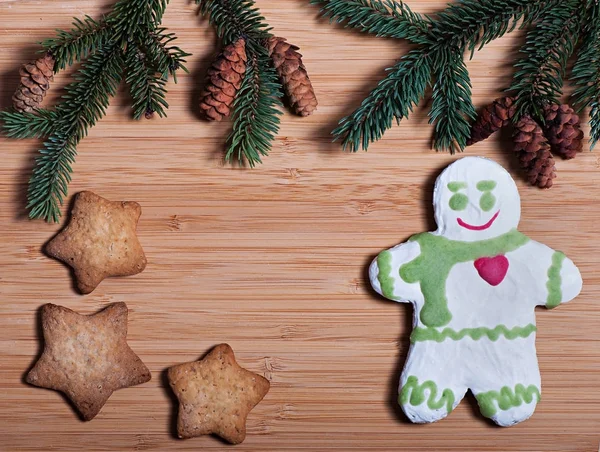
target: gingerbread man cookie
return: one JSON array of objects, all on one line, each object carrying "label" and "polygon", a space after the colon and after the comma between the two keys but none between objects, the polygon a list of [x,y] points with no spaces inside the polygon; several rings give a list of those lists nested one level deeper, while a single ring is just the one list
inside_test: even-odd
[{"label": "gingerbread man cookie", "polygon": [[411,335],[411,347],[400,382],[399,403],[410,420],[419,423],[434,422],[447,416],[460,402],[467,390],[471,390],[477,399],[482,414],[502,426],[509,426],[529,419],[541,397],[541,381],[535,346],[536,327],[535,306],[553,308],[576,297],[582,289],[581,275],[574,263],[562,253],[530,239],[517,230],[521,212],[519,192],[511,176],[498,164],[484,158],[468,157],[451,164],[438,178],[434,192],[434,208],[438,231],[415,235],[407,242],[381,253],[370,266],[370,280],[376,291],[391,300],[412,303],[414,307],[414,329]]}]

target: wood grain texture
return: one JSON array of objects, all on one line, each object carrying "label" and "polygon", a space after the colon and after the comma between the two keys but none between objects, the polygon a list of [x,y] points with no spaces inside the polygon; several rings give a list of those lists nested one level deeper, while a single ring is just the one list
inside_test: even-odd
[{"label": "wood grain texture", "polygon": [[[598,243],[600,155],[586,152],[571,162],[558,161],[559,180],[549,193],[528,187],[519,180],[523,203],[522,232],[568,254],[580,266],[586,286],[579,299],[554,311],[538,310],[538,347],[544,395],[533,419],[510,429],[497,428],[479,416],[473,397],[467,398],[446,420],[426,427],[409,424],[396,405],[398,376],[406,357],[412,312],[409,307],[385,301],[370,291],[364,274],[372,256],[418,232],[433,228],[431,208],[432,183],[441,169],[456,158],[430,151],[431,131],[424,106],[366,153],[346,154],[328,136],[339,118],[351,112],[408,46],[401,42],[379,39],[327,24],[305,0],[257,0],[274,31],[300,46],[321,103],[317,114],[304,120],[286,113],[271,155],[254,171],[227,166],[222,163],[222,146],[230,125],[198,122],[195,109],[200,82],[215,50],[214,31],[194,14],[195,7],[185,1],[172,1],[163,23],[178,33],[181,47],[195,55],[189,59],[191,74],[169,88],[169,118],[162,120],[132,122],[124,88],[113,102],[106,116],[80,145],[70,194],[89,189],[111,200],[136,200],[144,208],[138,231],[149,261],[146,272],[133,278],[105,280],[92,295],[84,297],[74,293],[68,268],[42,254],[42,247],[60,227],[25,219],[24,196],[37,142],[0,140],[0,450],[225,450],[229,448],[213,437],[181,441],[173,437],[174,404],[164,380],[164,370],[173,364],[196,359],[221,341],[231,343],[240,364],[271,379],[273,389],[249,417],[247,440],[235,451],[327,450],[486,451],[597,451],[600,434],[600,284]],[[39,307],[48,301],[90,314],[112,301],[125,301],[130,308],[129,343],[154,373],[151,383],[116,392],[93,423],[82,423],[58,393],[25,385],[22,378],[40,351],[37,321]],[[98,15],[110,4],[88,0],[0,0],[0,107],[8,107],[21,63],[34,57],[36,42],[71,24],[71,16]],[[469,63],[476,106],[489,102],[510,82],[511,64],[523,35],[517,32],[490,45]],[[508,144],[495,138],[468,150],[468,154],[488,156],[515,170]],[[409,2],[417,11],[432,12],[443,8],[445,0]],[[61,75],[55,87],[68,81]]]}]

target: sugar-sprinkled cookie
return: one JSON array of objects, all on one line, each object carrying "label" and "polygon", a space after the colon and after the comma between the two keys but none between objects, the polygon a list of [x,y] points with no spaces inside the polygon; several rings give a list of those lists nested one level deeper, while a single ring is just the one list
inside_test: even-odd
[{"label": "sugar-sprinkled cookie", "polygon": [[232,348],[225,343],[215,347],[203,360],[174,366],[167,371],[170,384],[180,403],[177,426],[179,438],[188,438],[211,434],[216,434],[232,444],[238,444],[244,441],[246,434],[246,420],[249,413],[266,395],[270,387],[269,381],[263,377],[240,367],[236,362]]},{"label": "sugar-sprinkled cookie", "polygon": [[468,389],[475,395],[482,414],[503,427],[524,421],[532,415],[541,396],[541,381],[535,346],[536,329],[535,306],[554,308],[575,298],[582,289],[581,275],[574,263],[563,254],[529,238],[517,230],[521,212],[520,197],[515,183],[507,171],[493,161],[468,156],[452,164],[438,178],[434,192],[434,209],[438,231],[416,234],[406,242],[380,254],[370,266],[370,280],[376,291],[391,300],[413,303],[415,313],[410,351],[400,380],[399,403],[410,420],[417,423],[433,422],[445,417],[458,405]]},{"label": "sugar-sprinkled cookie", "polygon": [[63,392],[71,399],[85,421],[89,421],[95,417],[115,390],[132,386],[147,382],[151,379],[150,371],[126,343],[128,310],[125,303],[116,303],[95,314],[87,316],[57,305],[47,304],[42,307],[42,326],[45,344],[43,354],[28,374],[25,380],[30,384]]},{"label": "sugar-sprinkled cookie", "polygon": [[145,269],[147,261],[143,250],[136,235],[136,227],[141,214],[140,204],[133,202],[115,202],[109,201],[89,191],[85,191],[76,195],[69,224],[47,244],[46,251],[49,255],[63,261],[74,269],[78,289],[84,294],[91,293],[105,278],[115,276],[130,276],[140,273]]}]

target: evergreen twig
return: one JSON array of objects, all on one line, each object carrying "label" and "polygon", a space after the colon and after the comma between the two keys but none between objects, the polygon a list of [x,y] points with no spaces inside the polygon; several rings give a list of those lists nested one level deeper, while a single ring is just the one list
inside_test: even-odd
[{"label": "evergreen twig", "polygon": [[471,100],[471,85],[468,71],[464,62],[462,52],[458,49],[449,49],[443,52],[443,57],[436,63],[440,66],[437,69],[436,82],[433,87],[432,104],[430,115],[430,123],[435,124],[436,140],[433,147],[438,151],[448,150],[452,153],[463,150],[470,135],[470,121],[476,119],[476,112]]},{"label": "evergreen twig", "polygon": [[536,21],[548,11],[560,4],[562,0],[462,0],[458,3],[449,5],[446,10],[439,13],[432,24],[431,34],[439,46],[450,47],[456,47],[469,50],[472,55],[475,50],[479,50],[492,41],[499,38],[515,29],[522,19],[521,28],[525,27]]},{"label": "evergreen twig", "polygon": [[208,16],[210,22],[216,29],[218,36],[222,38],[225,45],[232,43],[242,35],[252,40],[258,41],[270,38],[270,27],[266,24],[265,19],[260,13],[253,0],[195,0],[199,6],[200,12],[203,16]]},{"label": "evergreen twig", "polygon": [[388,37],[402,39],[406,39],[418,44],[429,44],[429,21],[418,14],[412,12],[408,6],[401,1],[387,0],[330,0],[325,2],[321,0],[311,0],[312,4],[322,4],[322,16],[329,19],[330,23],[334,22],[339,23],[346,22],[346,27],[353,27],[365,32],[374,34],[379,37]]},{"label": "evergreen twig", "polygon": [[579,51],[578,57],[573,69],[572,76],[572,80],[576,87],[573,96],[573,101],[580,111],[587,107],[590,107],[590,146],[592,150],[600,139],[600,6],[597,1],[590,0],[584,33],[583,43]]},{"label": "evergreen twig", "polygon": [[111,37],[110,32],[110,26],[104,19],[97,21],[86,15],[83,20],[74,17],[73,27],[70,31],[62,30],[57,30],[57,36],[46,40],[41,43],[46,52],[50,52],[55,59],[55,71],[57,72],[64,69],[85,58],[108,43]]},{"label": "evergreen twig", "polygon": [[269,55],[265,47],[265,41],[273,35],[253,0],[196,0],[199,5],[201,14],[207,16],[225,45],[233,43],[241,37],[245,39],[248,62],[242,85],[233,104],[233,129],[227,141],[226,160],[236,159],[241,162],[245,161],[252,167],[261,161],[261,156],[266,156],[279,129],[281,111],[277,107],[281,106],[281,83],[271,63]]},{"label": "evergreen twig", "polygon": [[[468,72],[464,64],[463,52],[473,52],[516,28],[519,22],[524,26],[528,26],[544,17],[548,11],[561,9],[561,0],[464,0],[450,5],[435,17],[421,16],[412,12],[403,2],[383,0],[311,0],[312,4],[321,6],[321,14],[336,22],[345,22],[348,26],[380,36],[395,37],[408,40],[419,45],[417,51],[426,56],[428,63],[419,65],[411,71],[400,62],[363,102],[354,113],[340,121],[340,126],[333,131],[334,140],[340,139],[345,148],[356,151],[361,147],[366,150],[371,142],[378,140],[391,125],[394,118],[399,120],[408,114],[396,115],[395,112],[409,112],[423,94],[407,96],[408,92],[423,93],[430,81],[423,83],[422,76],[435,77],[431,118],[435,126],[434,149],[439,150],[462,151],[470,134],[469,121],[475,117]],[[405,87],[397,81],[404,78],[415,86]],[[405,78],[412,73],[414,77]]]},{"label": "evergreen twig", "polygon": [[421,50],[416,50],[407,54],[393,67],[388,70],[388,76],[382,80],[363,102],[361,106],[349,116],[341,120],[339,126],[332,133],[336,140],[341,140],[343,148],[355,152],[362,147],[366,151],[371,143],[377,141],[382,137],[385,131],[391,127],[394,120],[399,122],[408,115],[424,96],[427,88],[430,83],[432,69],[429,57]]},{"label": "evergreen twig", "polygon": [[173,77],[174,82],[177,83],[177,71],[180,69],[187,73],[189,72],[185,65],[186,61],[186,57],[191,55],[177,46],[170,45],[176,38],[174,33],[166,33],[166,28],[158,28],[148,34],[146,40],[140,40],[143,48],[148,56],[148,60],[156,62],[156,68],[162,75],[165,80],[168,79],[169,75]]},{"label": "evergreen twig", "polygon": [[55,72],[82,59],[86,59],[54,110],[38,110],[33,113],[23,113],[12,111],[0,111],[0,120],[7,135],[16,138],[40,138],[47,137],[38,157],[29,183],[27,207],[31,218],[43,218],[49,221],[58,221],[60,217],[60,208],[67,193],[78,143],[87,135],[88,129],[104,116],[110,100],[115,94],[120,81],[125,78],[130,87],[133,104],[133,116],[137,119],[155,112],[164,117],[168,105],[165,99],[167,78],[180,68],[185,69],[183,65],[188,54],[170,44],[175,38],[163,28],[158,28],[167,4],[167,0],[119,0],[109,15],[98,22],[87,16],[83,20],[75,19],[74,26],[70,31],[57,31],[56,37],[43,42],[43,46],[55,59]]},{"label": "evergreen twig", "polygon": [[163,108],[169,108],[166,99],[166,81],[162,76],[158,69],[153,66],[151,62],[143,51],[132,43],[129,43],[125,52],[125,62],[128,70],[126,81],[130,88],[130,93],[133,100],[133,115],[134,119],[140,119],[144,116],[151,117],[155,112],[161,117],[167,116]]},{"label": "evergreen twig", "polygon": [[533,115],[539,122],[543,123],[543,105],[559,103],[559,99],[562,94],[563,80],[566,71],[567,61],[572,54],[580,35],[582,15],[580,9],[582,5],[580,0],[563,1],[560,8],[553,8],[547,12],[543,19],[528,33],[526,42],[521,51],[525,56],[515,65],[517,69],[510,91],[514,91],[516,98],[516,111],[513,121],[517,121],[525,114]]},{"label": "evergreen twig", "polygon": [[277,80],[273,73],[264,69],[269,67],[269,58],[264,48],[260,47],[249,51],[249,59],[244,81],[233,106],[234,111],[233,124],[233,129],[228,139],[226,159],[235,158],[239,161],[246,160],[251,167],[261,162],[261,156],[267,156],[273,140],[279,128],[279,120],[278,116],[282,113],[275,107],[279,104],[272,101],[272,93],[277,90]]},{"label": "evergreen twig", "polygon": [[4,112],[0,112],[0,119],[4,122],[3,127],[4,131],[9,138],[23,139],[36,138],[42,138],[50,135],[55,127],[59,118],[58,114],[54,111],[50,110],[39,109],[34,113],[21,113],[8,111]]},{"label": "evergreen twig", "polygon": [[56,113],[59,119],[56,123],[38,158],[29,185],[27,207],[31,209],[30,214],[31,218],[43,218],[56,222],[60,219],[60,207],[63,197],[67,195],[67,186],[71,179],[72,165],[75,160],[77,145],[87,132],[104,114],[109,102],[109,97],[113,97],[121,78],[121,69],[122,65],[121,54],[114,45],[112,48],[98,50],[86,63],[74,77],[75,81],[67,87],[63,102],[57,106]]}]

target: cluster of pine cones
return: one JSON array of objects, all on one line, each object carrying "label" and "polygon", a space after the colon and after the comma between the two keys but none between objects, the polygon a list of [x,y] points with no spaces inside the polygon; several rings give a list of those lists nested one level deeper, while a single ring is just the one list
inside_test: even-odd
[{"label": "cluster of pine cones", "polygon": [[[545,105],[544,112],[544,124],[540,125],[537,121],[530,116],[522,116],[514,126],[514,150],[525,173],[528,181],[533,185],[542,188],[551,188],[556,177],[556,171],[553,153],[565,159],[572,159],[582,150],[584,133],[581,129],[579,116],[575,112],[568,104]],[[504,97],[496,100],[484,109],[472,127],[471,138],[466,145],[471,145],[486,139],[494,133],[510,124],[515,114],[515,99],[511,97]]]},{"label": "cluster of pine cones", "polygon": [[[230,115],[235,98],[240,89],[247,68],[246,42],[244,38],[240,38],[235,42],[226,46],[213,62],[208,72],[205,86],[200,101],[200,108],[205,118],[210,121],[219,121]],[[289,44],[284,38],[272,37],[265,44],[289,100],[291,109],[300,116],[309,116],[314,112],[317,106],[317,100],[298,47]]]}]

